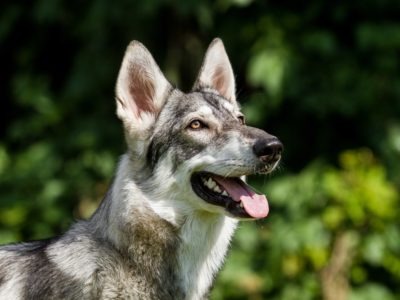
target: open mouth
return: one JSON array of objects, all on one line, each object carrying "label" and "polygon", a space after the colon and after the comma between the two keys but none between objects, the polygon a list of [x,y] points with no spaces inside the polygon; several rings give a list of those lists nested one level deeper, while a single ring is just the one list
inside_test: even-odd
[{"label": "open mouth", "polygon": [[269,208],[265,195],[261,195],[254,192],[253,189],[238,177],[222,177],[222,176],[206,172],[199,172],[192,175],[191,180],[192,187],[195,193],[201,198],[208,203],[219,206],[224,207],[227,212],[236,217],[259,219],[268,216]]}]

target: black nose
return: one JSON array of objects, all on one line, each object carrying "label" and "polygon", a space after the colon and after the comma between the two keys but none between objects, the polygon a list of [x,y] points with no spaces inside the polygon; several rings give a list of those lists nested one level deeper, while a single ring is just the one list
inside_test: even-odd
[{"label": "black nose", "polygon": [[276,138],[273,138],[269,139],[258,139],[254,145],[253,150],[256,156],[260,158],[263,162],[270,163],[277,161],[280,157],[283,150],[283,146],[281,142]]}]

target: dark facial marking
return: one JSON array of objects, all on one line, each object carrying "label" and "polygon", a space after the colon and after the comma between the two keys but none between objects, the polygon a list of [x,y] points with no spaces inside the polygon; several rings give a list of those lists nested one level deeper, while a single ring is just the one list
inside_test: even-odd
[{"label": "dark facial marking", "polygon": [[204,149],[205,145],[195,143],[184,138],[183,131],[186,125],[181,122],[188,113],[193,112],[193,102],[198,100],[193,100],[189,94],[170,102],[168,99],[161,113],[169,116],[167,123],[162,125],[162,129],[155,133],[148,148],[146,157],[148,162],[152,169],[154,169],[161,157],[168,152],[171,147],[174,147],[174,161],[176,165],[185,160],[195,155]]},{"label": "dark facial marking", "polygon": [[210,92],[202,92],[203,99],[204,99],[212,110],[215,117],[222,122],[223,126],[223,130],[225,131],[242,126],[241,122],[237,116],[234,116],[230,110],[229,110],[223,105],[224,101],[230,103],[230,101],[221,96],[215,94]]}]

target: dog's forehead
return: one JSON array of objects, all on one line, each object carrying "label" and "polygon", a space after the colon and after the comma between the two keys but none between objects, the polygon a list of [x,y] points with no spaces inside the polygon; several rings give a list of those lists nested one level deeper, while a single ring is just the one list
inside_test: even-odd
[{"label": "dog's forehead", "polygon": [[196,112],[203,115],[212,115],[217,113],[219,115],[225,113],[234,115],[239,111],[238,107],[234,105],[230,102],[217,94],[212,93],[198,92],[186,94],[186,102],[189,106],[187,111]]},{"label": "dog's forehead", "polygon": [[232,113],[233,113],[237,112],[238,108],[234,106],[234,105],[227,101],[223,101],[221,102],[223,106],[223,107]]},{"label": "dog's forehead", "polygon": [[213,113],[212,109],[207,105],[203,105],[199,107],[196,111],[197,112],[200,114],[207,116],[208,115],[212,115]]},{"label": "dog's forehead", "polygon": [[236,119],[239,109],[237,105],[231,103],[227,100],[217,94],[212,93],[198,92],[184,93],[178,90],[176,90],[171,93],[158,118],[158,128],[162,129],[165,124],[175,124],[174,126],[180,127],[181,123],[197,117],[203,118],[211,120],[212,119],[226,122],[230,122]]}]

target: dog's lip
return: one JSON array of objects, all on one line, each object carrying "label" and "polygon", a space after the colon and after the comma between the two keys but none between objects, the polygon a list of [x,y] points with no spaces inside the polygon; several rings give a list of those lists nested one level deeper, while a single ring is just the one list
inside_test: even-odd
[{"label": "dog's lip", "polygon": [[192,175],[191,180],[193,190],[199,197],[208,203],[219,206],[224,207],[226,211],[235,217],[257,219],[266,217],[269,211],[268,202],[265,196],[258,194],[249,186],[240,179],[239,176],[231,177],[223,176],[208,172],[197,172]]}]

